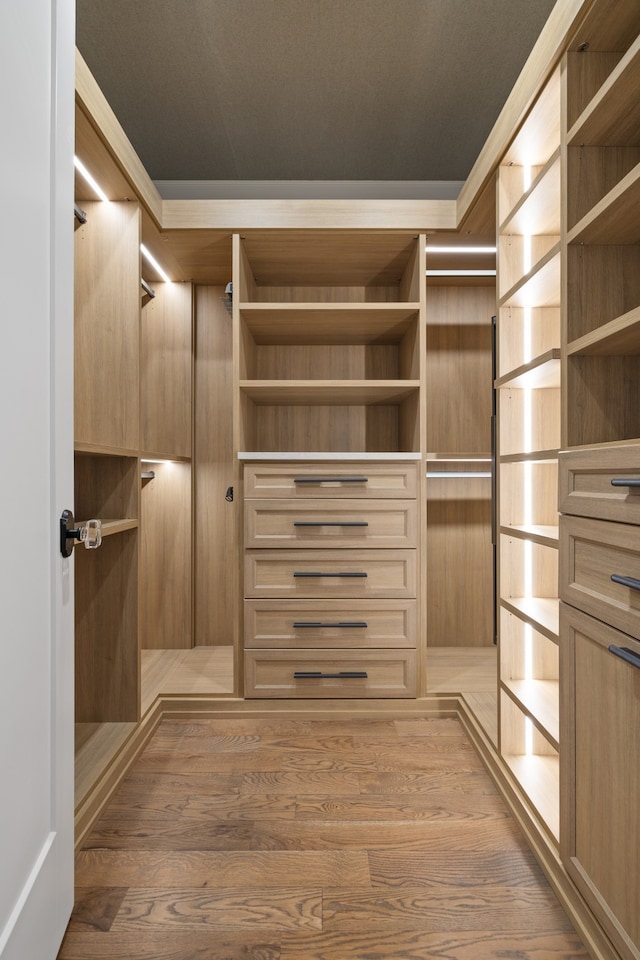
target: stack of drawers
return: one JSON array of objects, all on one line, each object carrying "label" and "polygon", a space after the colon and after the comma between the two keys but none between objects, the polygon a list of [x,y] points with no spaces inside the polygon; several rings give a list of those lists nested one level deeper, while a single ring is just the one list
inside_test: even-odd
[{"label": "stack of drawers", "polygon": [[315,698],[416,697],[416,555],[419,534],[416,463],[354,463],[246,464],[244,476],[245,539],[244,572],[244,635],[245,697],[253,698]]},{"label": "stack of drawers", "polygon": [[560,454],[561,565],[560,578],[561,615],[561,710],[564,731],[562,761],[562,852],[567,868],[623,957],[640,957],[640,878],[637,867],[637,852],[640,847],[640,819],[638,801],[640,794],[640,445],[625,445],[581,450]]}]

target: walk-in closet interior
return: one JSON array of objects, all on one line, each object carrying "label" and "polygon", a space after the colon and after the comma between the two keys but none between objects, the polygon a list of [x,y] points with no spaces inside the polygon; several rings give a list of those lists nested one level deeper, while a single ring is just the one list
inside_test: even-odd
[{"label": "walk-in closet interior", "polygon": [[76,153],[107,198],[76,173],[75,250],[75,518],[103,522],[100,548],[76,547],[76,829],[80,842],[162,717],[264,715],[459,716],[590,952],[603,960],[640,959],[640,757],[639,489],[640,483],[640,4],[635,0],[559,0],[457,201],[277,205],[162,200],[80,54],[76,66]]}]

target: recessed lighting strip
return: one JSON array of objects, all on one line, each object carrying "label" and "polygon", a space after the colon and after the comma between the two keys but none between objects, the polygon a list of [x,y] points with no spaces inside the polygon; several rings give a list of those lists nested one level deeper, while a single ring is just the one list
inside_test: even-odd
[{"label": "recessed lighting strip", "polygon": [[144,244],[140,244],[140,249],[143,256],[147,261],[159,274],[162,279],[166,282],[171,282],[169,277],[156,260]]},{"label": "recessed lighting strip", "polygon": [[78,172],[86,182],[95,192],[103,202],[109,202],[109,199],[107,195],[77,156],[74,156],[74,165]]}]

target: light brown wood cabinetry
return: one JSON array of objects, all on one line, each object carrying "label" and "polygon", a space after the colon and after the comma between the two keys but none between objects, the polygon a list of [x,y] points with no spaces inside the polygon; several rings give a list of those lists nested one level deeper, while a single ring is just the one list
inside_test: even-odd
[{"label": "light brown wood cabinetry", "polygon": [[563,143],[566,153],[566,230],[562,246],[566,268],[563,409],[565,451],[560,456],[559,486],[560,524],[562,766],[561,854],[568,871],[624,960],[640,958],[639,883],[637,852],[640,846],[640,821],[637,798],[640,787],[640,653],[638,611],[640,580],[639,522],[640,438],[639,396],[640,370],[639,192],[640,173],[640,9],[637,4],[595,2],[571,44],[565,60],[566,110]]},{"label": "light brown wood cabinetry", "polygon": [[242,580],[244,601],[243,656],[246,697],[416,697],[417,688],[416,647],[423,660],[423,643],[419,643],[420,558],[424,536],[421,503],[424,487],[416,461],[424,449],[425,414],[424,375],[424,237],[346,235],[328,242],[320,235],[300,234],[297,245],[287,236],[234,238],[234,289],[235,449],[245,464],[241,484],[244,491]]}]

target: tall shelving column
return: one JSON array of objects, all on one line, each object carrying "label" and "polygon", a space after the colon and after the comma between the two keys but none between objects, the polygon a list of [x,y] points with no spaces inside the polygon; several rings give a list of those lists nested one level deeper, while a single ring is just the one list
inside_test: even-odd
[{"label": "tall shelving column", "polygon": [[498,392],[497,503],[499,530],[498,575],[499,593],[499,749],[553,839],[559,840],[558,566],[557,460],[560,438],[561,154],[560,150],[561,80],[559,68],[549,79],[503,159],[499,169],[497,206],[498,248],[497,388]]},{"label": "tall shelving column", "polygon": [[640,879],[637,860],[640,832],[637,797],[640,791],[640,618],[637,605],[640,582],[639,522],[640,436],[640,4],[612,3],[594,2],[566,54],[566,108],[563,129],[566,153],[565,320],[563,335],[563,411],[565,428],[559,480],[560,540],[562,759],[561,856],[568,872],[615,947],[616,955],[627,960],[640,959]]}]

